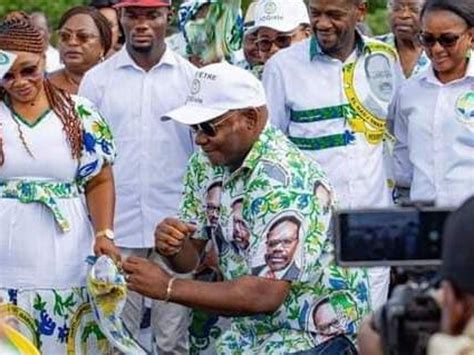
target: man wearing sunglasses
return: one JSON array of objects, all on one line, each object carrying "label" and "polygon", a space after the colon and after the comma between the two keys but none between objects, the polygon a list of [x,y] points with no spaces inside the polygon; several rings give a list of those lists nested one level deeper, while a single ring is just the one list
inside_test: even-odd
[{"label": "man wearing sunglasses", "polygon": [[[201,353],[209,349],[211,353],[226,354],[238,352],[244,354],[283,354],[309,351],[313,354],[356,354],[355,349],[350,339],[356,331],[359,318],[368,311],[367,277],[363,269],[342,270],[334,264],[331,242],[327,232],[331,218],[332,204],[329,212],[325,213],[318,198],[313,192],[317,180],[328,186],[321,168],[301,152],[278,130],[267,124],[266,100],[262,84],[251,73],[226,63],[218,63],[200,69],[195,77],[186,105],[164,116],[191,126],[195,131],[195,142],[201,149],[189,160],[179,218],[167,218],[158,225],[155,235],[157,252],[166,257],[176,271],[189,272],[198,265],[201,253],[212,236],[208,233],[205,195],[217,179],[223,182],[220,196],[219,223],[223,231],[223,243],[227,244],[219,255],[219,263],[225,281],[210,282],[176,279],[167,273],[158,265],[145,259],[131,258],[124,262],[129,288],[151,297],[181,304],[213,313],[215,319],[202,324],[200,333],[205,334],[199,344]],[[332,328],[316,328],[310,309],[320,298],[328,298],[333,311],[339,316],[335,321],[340,332],[334,333]],[[233,206],[237,201],[242,204],[241,216],[248,230],[248,243],[238,243],[233,232]],[[271,263],[267,262],[269,235],[273,238],[290,239],[291,250],[283,256],[273,251]],[[230,327],[220,328],[217,315],[230,322]],[[281,230],[275,235],[277,226],[287,226]]]},{"label": "man wearing sunglasses", "polygon": [[[274,125],[281,129],[297,146],[314,159],[326,170],[337,195],[340,207],[346,209],[388,207],[392,202],[389,182],[389,158],[385,153],[384,140],[392,141],[393,137],[386,131],[386,120],[388,108],[401,76],[395,51],[389,46],[379,41],[362,36],[356,29],[356,25],[364,19],[366,12],[365,0],[309,0],[309,15],[314,35],[309,39],[278,53],[267,62],[262,77],[269,103],[270,119]],[[387,297],[389,278],[387,269],[372,268],[369,272],[371,276],[371,293],[373,305],[383,304]]]},{"label": "man wearing sunglasses", "polygon": [[265,63],[275,54],[281,49],[286,48],[309,37],[311,32],[307,10],[303,0],[262,0],[257,3],[255,13],[255,25],[248,31],[257,35],[256,45],[259,51],[262,62]]},{"label": "man wearing sunglasses", "polygon": [[[187,162],[194,149],[191,130],[187,127],[176,123],[164,124],[159,118],[166,112],[183,104],[195,71],[194,66],[165,46],[165,35],[170,12],[171,0],[121,0],[117,5],[126,41],[122,49],[109,59],[94,68],[85,75],[79,91],[81,95],[89,98],[110,121],[117,143],[119,152],[114,168],[117,198],[115,227],[116,245],[120,247],[122,256],[134,255],[143,257],[158,258],[153,252],[154,242],[153,235],[157,220],[177,213],[179,199],[181,195],[181,183]],[[155,353],[182,354],[188,352],[188,308],[153,302],[151,312],[151,327]],[[140,324],[145,306],[143,296],[130,291],[124,311],[124,320],[129,331],[136,337],[140,329]]]}]

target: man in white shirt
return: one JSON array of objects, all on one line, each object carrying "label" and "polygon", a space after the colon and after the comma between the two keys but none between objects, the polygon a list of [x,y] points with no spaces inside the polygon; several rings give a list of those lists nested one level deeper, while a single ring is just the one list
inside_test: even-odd
[{"label": "man in white shirt", "polygon": [[[171,0],[123,0],[117,5],[120,9],[120,20],[125,33],[126,44],[117,54],[95,67],[86,74],[81,84],[79,94],[88,98],[97,105],[103,115],[108,118],[116,139],[118,155],[114,168],[117,198],[115,225],[116,243],[121,249],[123,256],[158,257],[152,254],[154,247],[154,230],[157,223],[167,216],[176,214],[182,190],[182,178],[188,159],[194,149],[191,132],[186,126],[173,122],[163,122],[159,119],[166,112],[184,104],[196,69],[190,63],[167,48],[164,42]],[[153,301],[151,321],[155,353],[180,354],[187,352],[188,310],[184,307]],[[135,336],[138,332],[143,308],[143,297],[131,292],[125,310],[125,319],[127,327]]]},{"label": "man in white shirt", "polygon": [[[380,42],[363,37],[356,30],[356,24],[364,19],[366,5],[363,0],[309,0],[309,14],[314,34],[311,38],[279,52],[266,63],[263,80],[269,102],[270,116],[273,123],[289,136],[296,145],[317,161],[327,172],[336,194],[340,208],[349,209],[386,207],[391,204],[391,196],[388,184],[387,159],[384,153],[384,139],[392,138],[385,130],[388,105],[397,85],[397,79],[400,75],[394,50]],[[388,293],[388,270],[375,268],[370,271],[372,306],[376,307],[385,301]]]}]

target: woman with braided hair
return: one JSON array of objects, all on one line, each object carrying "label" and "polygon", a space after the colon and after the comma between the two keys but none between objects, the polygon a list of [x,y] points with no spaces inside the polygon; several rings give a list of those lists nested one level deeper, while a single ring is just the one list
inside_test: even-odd
[{"label": "woman with braided hair", "polygon": [[45,77],[45,56],[42,36],[26,17],[10,16],[0,24],[0,49],[17,56],[13,65],[0,81],[0,301],[0,317],[12,318],[19,331],[32,341],[45,354],[83,353],[95,354],[104,352],[108,345],[92,317],[85,288],[87,267],[84,259],[94,251],[96,255],[107,254],[118,259],[119,253],[113,242],[114,183],[111,167],[115,149],[110,130],[106,122],[86,99],[71,95],[51,84]]}]

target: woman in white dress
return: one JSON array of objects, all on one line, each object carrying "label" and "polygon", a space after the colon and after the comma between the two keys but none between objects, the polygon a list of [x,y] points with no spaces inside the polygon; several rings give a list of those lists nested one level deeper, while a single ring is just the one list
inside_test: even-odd
[{"label": "woman in white dress", "polygon": [[85,287],[87,268],[85,258],[93,253],[120,257],[113,241],[114,184],[111,166],[115,153],[111,133],[107,124],[88,101],[55,88],[45,77],[45,58],[41,34],[30,23],[28,19],[14,16],[0,24],[0,49],[15,54],[16,59],[9,71],[0,81],[0,303],[0,318],[6,319],[31,340],[45,354],[95,354],[104,352],[109,345],[93,320]]}]

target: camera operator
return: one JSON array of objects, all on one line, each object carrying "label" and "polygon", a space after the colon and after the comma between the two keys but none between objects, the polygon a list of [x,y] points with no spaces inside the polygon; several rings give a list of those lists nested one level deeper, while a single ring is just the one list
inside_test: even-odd
[{"label": "camera operator", "polygon": [[[472,197],[448,218],[444,231],[442,265],[441,270],[442,282],[438,300],[442,311],[441,322],[441,328],[442,334],[437,334],[431,337],[428,348],[428,355],[465,355],[474,354],[474,278],[472,274],[474,267],[474,197]],[[361,327],[358,339],[360,354],[378,355],[384,353],[383,342],[380,336],[373,328],[373,317],[366,318]]]}]

